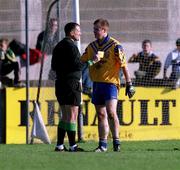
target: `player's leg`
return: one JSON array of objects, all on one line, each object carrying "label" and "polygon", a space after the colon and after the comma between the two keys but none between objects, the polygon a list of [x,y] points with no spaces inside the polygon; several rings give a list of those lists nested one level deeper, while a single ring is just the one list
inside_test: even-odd
[{"label": "player's leg", "polygon": [[93,87],[92,102],[95,106],[97,115],[98,115],[98,129],[99,141],[99,145],[97,149],[95,149],[95,152],[102,152],[107,151],[107,137],[109,133],[109,128],[108,124],[107,113],[105,105],[104,94],[105,86],[104,88],[104,83],[99,83],[95,82],[94,84],[93,82]]},{"label": "player's leg", "polygon": [[119,134],[119,120],[117,114],[117,102],[118,90],[116,85],[112,84],[107,84],[105,90],[105,98],[106,108],[108,116],[109,124],[110,128],[113,138],[113,143],[114,151],[120,151],[120,147]]},{"label": "player's leg", "polygon": [[117,108],[117,99],[111,99],[113,100],[109,100],[106,102],[106,106],[108,115],[109,124],[113,139],[113,145],[114,151],[120,151],[120,147],[119,134],[119,121],[116,110]]},{"label": "player's leg", "polygon": [[99,141],[99,145],[97,149],[96,148],[95,152],[103,152],[107,151],[107,139],[109,132],[109,128],[107,114],[105,105],[95,105],[97,116],[98,114],[98,129]]}]

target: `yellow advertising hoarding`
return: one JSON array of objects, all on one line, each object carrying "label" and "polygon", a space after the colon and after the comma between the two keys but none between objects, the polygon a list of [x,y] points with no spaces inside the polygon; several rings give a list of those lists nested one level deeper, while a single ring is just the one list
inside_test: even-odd
[{"label": "yellow advertising hoarding", "polygon": [[[133,98],[129,100],[124,94],[124,88],[121,88],[119,96],[117,111],[120,122],[120,136],[121,140],[150,140],[173,139],[180,139],[180,89],[174,90],[163,88],[150,88],[136,87],[136,94]],[[26,143],[26,100],[26,92],[24,88],[23,89],[7,88],[6,91],[6,143]],[[40,107],[44,122],[47,128],[48,133],[51,139],[51,141],[56,142],[56,129],[58,122],[60,109],[55,97],[54,92],[54,88],[42,88],[40,98]],[[83,95],[83,104],[84,124],[83,131],[85,140],[98,140],[97,127],[97,117],[93,106],[87,96]],[[37,88],[30,88],[30,111],[33,111],[33,106],[32,101],[36,99]],[[30,120],[30,126],[32,123]],[[31,126],[30,129],[31,132]]]}]

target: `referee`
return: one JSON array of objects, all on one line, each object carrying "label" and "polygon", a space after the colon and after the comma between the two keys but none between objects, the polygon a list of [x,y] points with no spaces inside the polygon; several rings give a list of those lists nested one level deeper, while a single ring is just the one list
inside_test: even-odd
[{"label": "referee", "polygon": [[62,112],[62,117],[59,123],[57,130],[57,144],[54,150],[60,152],[64,151],[68,151],[64,144],[64,140],[66,132],[67,132],[69,143],[69,151],[72,152],[83,151],[83,149],[79,148],[75,141],[76,131],[76,127],[78,111],[81,101],[81,87],[80,80],[82,72],[83,65],[80,60],[80,53],[77,46],[75,45],[75,41],[79,41],[81,33],[80,29],[80,25],[76,23],[71,22],[66,24],[64,28],[65,33],[66,37],[58,43],[54,49],[51,64],[52,70],[56,71],[55,93],[58,101],[60,105]]}]

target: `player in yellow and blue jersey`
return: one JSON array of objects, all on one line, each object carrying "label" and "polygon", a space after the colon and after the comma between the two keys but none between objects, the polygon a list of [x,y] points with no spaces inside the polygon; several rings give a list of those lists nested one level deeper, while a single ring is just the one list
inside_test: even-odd
[{"label": "player in yellow and blue jersey", "polygon": [[93,87],[92,102],[95,106],[98,117],[99,146],[95,150],[95,152],[103,152],[107,151],[107,139],[109,132],[109,127],[112,134],[114,151],[120,151],[119,128],[119,120],[116,112],[117,104],[117,98],[120,85],[119,72],[122,68],[126,81],[126,93],[130,98],[134,95],[135,91],[132,85],[130,77],[126,63],[126,59],[125,54],[121,45],[118,41],[108,35],[109,25],[108,21],[105,19],[97,19],[94,23],[94,33],[96,40],[89,44],[81,58],[81,62],[89,62],[89,69],[90,77],[93,82]]}]

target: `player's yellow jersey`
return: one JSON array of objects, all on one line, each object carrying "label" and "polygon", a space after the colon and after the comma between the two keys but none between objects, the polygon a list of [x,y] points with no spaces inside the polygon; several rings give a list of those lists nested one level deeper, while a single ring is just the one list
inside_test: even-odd
[{"label": "player's yellow jersey", "polygon": [[94,82],[101,82],[112,83],[118,86],[120,85],[119,72],[121,67],[124,67],[126,64],[125,53],[124,55],[123,49],[119,42],[113,38],[109,36],[108,36],[102,41],[104,42],[99,43],[98,40],[95,41],[89,44],[86,49],[84,54],[82,55],[81,60],[81,61],[85,62],[89,60],[92,60],[93,56],[97,54],[98,51],[103,51],[104,53],[104,57],[98,62],[89,67],[89,71],[91,80]]}]

